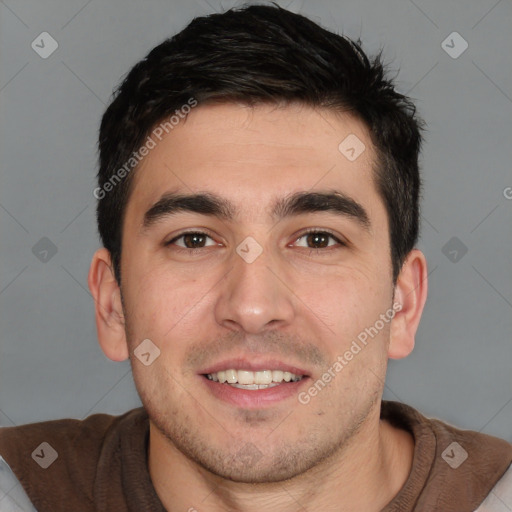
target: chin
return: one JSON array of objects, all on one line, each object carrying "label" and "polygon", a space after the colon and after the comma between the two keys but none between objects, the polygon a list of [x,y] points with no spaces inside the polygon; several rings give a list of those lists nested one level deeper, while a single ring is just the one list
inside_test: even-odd
[{"label": "chin", "polygon": [[309,467],[302,468],[295,464],[291,464],[291,460],[283,465],[283,460],[276,460],[276,458],[269,459],[269,457],[261,455],[261,459],[256,463],[245,463],[246,458],[237,459],[236,464],[228,464],[224,463],[220,465],[211,464],[212,461],[195,461],[200,465],[211,473],[224,479],[239,483],[253,484],[276,483],[285,481],[293,478],[306,471]]}]

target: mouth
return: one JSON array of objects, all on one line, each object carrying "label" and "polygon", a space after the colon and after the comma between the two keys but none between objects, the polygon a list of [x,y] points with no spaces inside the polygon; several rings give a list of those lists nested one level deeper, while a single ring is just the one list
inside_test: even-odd
[{"label": "mouth", "polygon": [[199,375],[210,393],[217,399],[235,406],[247,409],[255,409],[275,405],[279,402],[292,398],[298,394],[300,389],[311,378],[305,370],[281,362],[277,360],[258,361],[239,358],[219,363],[203,370]]},{"label": "mouth", "polygon": [[288,371],[267,369],[269,370],[256,371],[237,369],[228,369],[202,375],[208,379],[208,380],[228,385],[234,388],[255,391],[275,387],[287,383],[300,381],[306,376],[296,374]]}]

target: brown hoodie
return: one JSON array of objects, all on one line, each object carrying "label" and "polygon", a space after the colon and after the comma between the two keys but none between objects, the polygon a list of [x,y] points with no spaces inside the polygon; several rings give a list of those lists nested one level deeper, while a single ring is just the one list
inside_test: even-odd
[{"label": "brown hoodie", "polygon": [[[151,483],[147,462],[147,452],[149,433],[148,416],[142,407],[118,416],[95,414],[83,420],[64,419],[0,429],[0,455],[5,459],[25,490],[38,512],[87,512],[91,511],[118,512],[166,512]],[[512,462],[512,445],[506,441],[476,432],[461,430],[435,419],[428,419],[409,406],[396,402],[382,401],[381,417],[395,426],[410,431],[415,439],[415,449],[411,474],[398,494],[381,512],[474,512],[488,495]],[[46,469],[41,467],[54,460]]]}]

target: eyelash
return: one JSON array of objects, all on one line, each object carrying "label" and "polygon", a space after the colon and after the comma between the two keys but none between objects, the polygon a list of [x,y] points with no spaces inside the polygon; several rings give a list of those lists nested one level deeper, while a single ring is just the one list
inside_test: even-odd
[{"label": "eyelash", "polygon": [[[180,234],[176,236],[170,240],[164,243],[164,246],[167,247],[175,244],[175,242],[188,235],[197,235],[207,237],[214,240],[213,236],[206,232],[202,231],[197,231],[187,231]],[[200,249],[204,249],[208,247],[191,248],[176,246],[176,250],[180,250],[188,252],[194,252]]]},{"label": "eyelash", "polygon": [[[329,230],[316,228],[310,228],[294,238],[294,243],[295,243],[302,238],[311,234],[322,234],[327,235],[337,243],[340,247],[347,247],[347,243],[341,240]],[[174,244],[182,238],[188,235],[196,235],[208,237],[213,240],[214,238],[206,232],[200,231],[186,231],[174,237],[170,240],[164,243],[165,248]],[[188,248],[179,246],[175,246],[175,250],[188,252],[189,253],[193,253],[201,249],[206,249],[209,247],[215,247],[212,244],[211,246],[194,248]],[[304,249],[309,249],[311,253],[339,248],[336,245],[332,246],[328,246],[324,248],[312,248],[304,247]],[[288,244],[287,247],[288,247],[293,244]]]},{"label": "eyelash", "polygon": [[[310,228],[303,232],[295,239],[294,244],[300,239],[310,234],[323,234],[327,235],[336,242],[339,246],[343,247],[347,247],[347,243],[346,243],[339,238],[333,233],[329,230],[325,229],[314,228]],[[310,253],[315,252],[335,249],[340,248],[335,245],[333,246],[328,246],[325,248],[304,248],[310,250]]]}]

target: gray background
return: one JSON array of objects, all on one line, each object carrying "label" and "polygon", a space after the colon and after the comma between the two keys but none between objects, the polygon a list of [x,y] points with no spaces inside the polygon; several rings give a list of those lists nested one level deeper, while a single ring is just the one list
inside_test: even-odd
[{"label": "gray background", "polygon": [[[99,121],[113,89],[123,75],[155,45],[181,29],[192,17],[231,7],[236,2],[198,1],[0,0],[0,98],[2,113],[0,126],[1,176],[0,201],[1,256],[0,262],[0,426],[64,417],[82,418],[94,412],[120,413],[139,405],[128,364],[108,361],[97,344],[92,299],[85,284],[90,260],[99,244],[95,228],[93,191],[96,168],[96,140]],[[511,54],[512,3],[504,0],[414,1],[285,1],[277,2],[353,38],[361,37],[368,53],[374,53],[382,46],[391,71],[398,74],[398,90],[412,95],[429,126],[422,161],[424,184],[421,248],[429,261],[430,293],[413,353],[407,360],[391,361],[384,398],[410,403],[425,413],[461,426],[512,440],[512,271],[512,207],[511,140],[512,99]],[[30,46],[45,30],[58,42],[58,49],[44,60]],[[447,53],[460,52],[462,41],[449,34],[457,31],[470,46],[457,59]],[[46,236],[57,248],[56,254],[40,252],[49,248]]]}]

